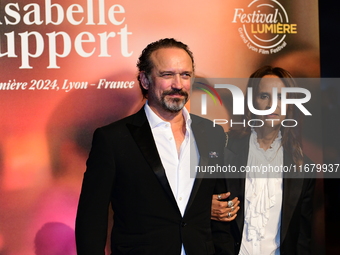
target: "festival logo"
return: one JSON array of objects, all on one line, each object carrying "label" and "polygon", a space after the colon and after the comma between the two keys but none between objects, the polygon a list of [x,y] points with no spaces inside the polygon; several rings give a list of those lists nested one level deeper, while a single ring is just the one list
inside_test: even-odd
[{"label": "festival logo", "polygon": [[290,23],[290,20],[286,10],[277,0],[253,0],[245,9],[241,8],[235,8],[232,23],[236,23],[241,25],[238,29],[239,35],[248,48],[253,51],[262,54],[274,54],[280,51],[287,46],[286,37],[292,34],[297,34],[297,24]]}]

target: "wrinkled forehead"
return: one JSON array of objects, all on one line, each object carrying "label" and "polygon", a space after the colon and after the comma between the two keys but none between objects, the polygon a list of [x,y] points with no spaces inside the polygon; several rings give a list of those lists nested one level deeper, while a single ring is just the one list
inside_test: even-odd
[{"label": "wrinkled forehead", "polygon": [[155,51],[151,54],[150,58],[153,64],[153,68],[156,68],[157,70],[164,71],[184,71],[193,72],[193,64],[191,58],[187,52],[183,49],[179,48],[162,48]]}]

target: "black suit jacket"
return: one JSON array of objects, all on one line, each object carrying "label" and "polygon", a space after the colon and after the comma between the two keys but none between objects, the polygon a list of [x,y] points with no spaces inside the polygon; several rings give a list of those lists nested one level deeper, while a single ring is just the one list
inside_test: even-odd
[{"label": "black suit jacket", "polygon": [[[183,218],[180,212],[170,187],[156,147],[152,133],[143,108],[139,112],[126,118],[96,130],[93,139],[92,148],[88,159],[79,202],[76,223],[76,238],[78,255],[103,255],[107,235],[108,207],[111,202],[114,213],[114,224],[111,235],[111,246],[112,254],[166,254],[173,255],[180,254],[182,243],[188,255],[214,254],[214,247],[211,234],[210,217],[211,198],[215,188],[216,179],[197,178],[204,175],[197,175]],[[196,116],[192,116],[192,128],[200,155],[200,165],[210,165],[223,164],[223,149],[225,141],[225,137],[221,127],[213,127],[212,122]],[[209,152],[218,152],[213,155]]]},{"label": "black suit jacket", "polygon": [[[311,254],[310,250],[312,217],[313,197],[315,178],[306,178],[304,173],[291,171],[290,173],[283,173],[283,196],[281,217],[280,238],[280,251],[281,255],[307,254]],[[240,201],[240,209],[236,218],[232,223],[233,232],[235,240],[235,255],[239,252],[244,224],[244,207],[245,179],[246,173],[242,173],[241,178],[234,179],[230,178],[226,179],[227,190],[231,192],[232,198],[237,196]],[[235,165],[239,170],[241,166],[247,166],[248,155],[249,151],[249,142],[250,136],[246,136],[242,138],[235,139],[229,136],[227,148],[225,150],[225,160],[226,164]],[[292,158],[289,154],[284,152],[284,165],[289,167],[295,165]]]}]

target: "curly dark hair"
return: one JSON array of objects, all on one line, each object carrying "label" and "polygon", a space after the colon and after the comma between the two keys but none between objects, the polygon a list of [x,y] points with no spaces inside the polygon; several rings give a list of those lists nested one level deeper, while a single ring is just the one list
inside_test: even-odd
[{"label": "curly dark hair", "polygon": [[138,60],[137,64],[138,70],[138,74],[137,78],[144,98],[147,98],[148,92],[148,90],[144,89],[141,83],[140,77],[140,73],[143,72],[145,73],[147,77],[149,77],[154,66],[152,61],[150,57],[153,52],[159,49],[164,48],[178,48],[182,49],[186,51],[190,57],[192,61],[193,69],[194,71],[194,62],[193,53],[192,53],[187,45],[183,43],[172,38],[165,38],[157,41],[153,42],[146,46],[146,47],[142,52]]}]

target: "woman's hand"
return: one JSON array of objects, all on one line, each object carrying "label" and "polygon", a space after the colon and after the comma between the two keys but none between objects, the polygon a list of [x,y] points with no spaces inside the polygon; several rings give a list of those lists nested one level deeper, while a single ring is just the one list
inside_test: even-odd
[{"label": "woman's hand", "polygon": [[229,193],[216,194],[212,196],[211,218],[212,220],[223,221],[228,222],[233,220],[236,218],[238,210],[241,208],[238,206],[240,202],[236,196],[233,200],[225,201],[220,201],[226,199],[230,196],[230,192],[228,192]]}]

